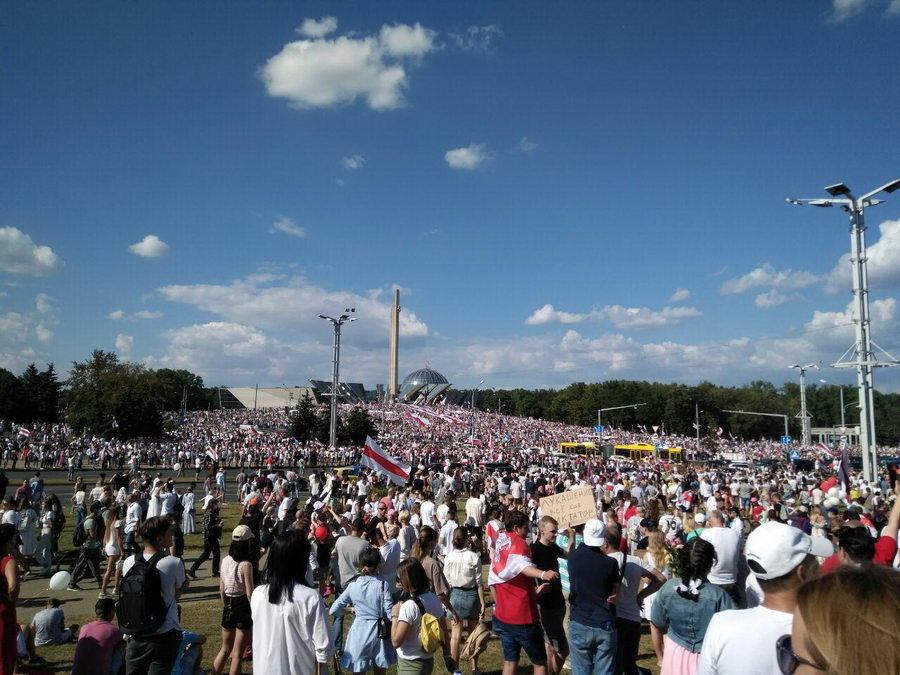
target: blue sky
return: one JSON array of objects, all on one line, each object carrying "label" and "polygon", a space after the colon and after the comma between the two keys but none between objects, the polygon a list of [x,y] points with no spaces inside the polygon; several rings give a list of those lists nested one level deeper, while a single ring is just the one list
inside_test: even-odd
[{"label": "blue sky", "polygon": [[[790,380],[789,362],[835,361],[851,342],[847,220],[841,211],[789,207],[783,198],[822,196],[822,186],[841,181],[866,191],[899,176],[900,0],[837,0],[830,2],[374,3],[5,3],[0,24],[0,366],[19,371],[26,363],[54,361],[63,370],[98,346],[152,366],[189,367],[213,384],[278,386],[329,376],[331,332],[316,316],[356,305],[360,320],[344,331],[344,377],[373,385],[387,380],[387,316],[391,287],[403,288],[401,371],[429,362],[460,386],[554,386],[612,378],[739,384],[754,379]],[[875,341],[900,353],[900,197],[894,196],[868,214]],[[883,389],[900,389],[900,374],[881,371],[876,382]],[[821,377],[849,384],[853,373],[826,369]]]}]

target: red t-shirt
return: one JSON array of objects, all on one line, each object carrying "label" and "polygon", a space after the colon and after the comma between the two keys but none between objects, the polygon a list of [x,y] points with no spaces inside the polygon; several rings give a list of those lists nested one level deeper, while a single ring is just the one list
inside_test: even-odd
[{"label": "red t-shirt", "polygon": [[[898,549],[897,539],[887,536],[882,536],[875,542],[875,553],[872,562],[878,565],[891,566]],[[827,574],[836,570],[841,564],[837,552],[824,561],[822,568],[822,573]]]},{"label": "red t-shirt", "polygon": [[493,586],[496,602],[493,616],[506,623],[517,625],[530,624],[538,621],[535,585],[535,580],[520,573],[509,581]]}]

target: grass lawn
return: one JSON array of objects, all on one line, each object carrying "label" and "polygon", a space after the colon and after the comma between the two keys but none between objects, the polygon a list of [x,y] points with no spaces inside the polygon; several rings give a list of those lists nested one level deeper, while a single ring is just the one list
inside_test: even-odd
[{"label": "grass lawn", "polygon": [[[207,636],[203,654],[203,668],[210,671],[213,659],[221,645],[221,630],[220,623],[222,608],[218,595],[218,580],[210,577],[212,563],[206,562],[199,572],[199,579],[192,582],[188,591],[179,601],[182,608],[182,625],[189,630]],[[93,581],[83,580],[80,584],[87,590],[79,595],[54,593],[65,601],[66,623],[83,625],[93,619],[93,605],[96,599]],[[38,648],[38,653],[48,661],[48,667],[58,672],[70,672],[75,644]],[[479,666],[485,674],[500,673],[502,666],[502,654],[498,640],[490,639],[486,653],[481,654]],[[231,531],[239,520],[240,510],[238,505],[230,503],[223,506],[222,515],[225,525],[221,542],[223,556],[227,554]],[[647,626],[642,638],[638,664],[650,668],[653,673],[658,672]],[[185,560],[188,566],[202,549],[202,535],[198,534],[185,536]],[[28,621],[43,604],[30,602],[27,608],[19,608],[19,622]],[[67,514],[66,528],[60,540],[65,549],[70,545],[74,517]],[[523,652],[519,670],[520,674],[533,672],[530,663]],[[448,673],[439,655],[435,663],[435,673]],[[26,587],[23,591],[22,601],[37,596]],[[466,673],[471,672],[470,663],[464,663],[461,669]],[[246,661],[243,672],[251,672],[252,664]],[[345,621],[345,635],[350,621],[349,615]],[[493,600],[488,592],[488,603]]]}]

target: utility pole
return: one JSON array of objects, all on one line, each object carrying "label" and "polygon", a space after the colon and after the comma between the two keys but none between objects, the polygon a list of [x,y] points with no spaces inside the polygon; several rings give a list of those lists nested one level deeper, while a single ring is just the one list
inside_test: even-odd
[{"label": "utility pole", "polygon": [[818,364],[810,364],[803,366],[796,364],[789,366],[792,369],[798,369],[800,373],[800,386],[801,408],[799,416],[801,420],[801,447],[808,448],[811,444],[810,421],[810,416],[807,409],[806,392],[806,370],[811,369],[819,369]]},{"label": "utility pole", "polygon": [[695,401],[695,425],[694,423],[696,434],[696,451],[699,455],[700,449],[700,431],[699,408],[699,403]]},{"label": "utility pole", "polygon": [[[871,338],[869,303],[869,291],[864,212],[865,208],[875,206],[884,201],[872,197],[882,192],[889,194],[900,189],[900,179],[896,179],[858,198],[854,197],[848,185],[840,183],[825,187],[825,191],[831,195],[831,199],[786,199],[791,204],[830,207],[837,205],[849,214],[851,246],[852,288],[855,304],[854,322],[856,335],[856,341],[832,367],[855,367],[857,372],[860,419],[860,444],[863,462],[863,474],[870,483],[877,478],[878,465],[875,430],[873,370],[877,367],[891,367],[900,365],[899,361],[877,345]],[[872,347],[878,349],[887,359],[879,362]]]}]

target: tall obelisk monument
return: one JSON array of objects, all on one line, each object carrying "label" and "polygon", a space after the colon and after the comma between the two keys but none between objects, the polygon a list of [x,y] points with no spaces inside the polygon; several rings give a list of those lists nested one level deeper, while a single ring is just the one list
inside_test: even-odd
[{"label": "tall obelisk monument", "polygon": [[390,315],[389,369],[388,380],[388,400],[395,401],[398,397],[399,392],[398,373],[399,340],[400,292],[398,288],[395,293]]}]

